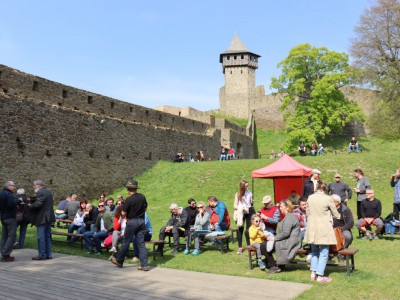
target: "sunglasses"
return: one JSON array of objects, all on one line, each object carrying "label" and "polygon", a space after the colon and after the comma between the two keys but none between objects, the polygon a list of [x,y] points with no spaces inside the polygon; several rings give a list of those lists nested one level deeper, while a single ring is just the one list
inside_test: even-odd
[{"label": "sunglasses", "polygon": [[103,205],[98,205],[98,208],[103,207],[105,206]]},{"label": "sunglasses", "polygon": [[198,208],[204,208],[204,206],[198,206]]}]

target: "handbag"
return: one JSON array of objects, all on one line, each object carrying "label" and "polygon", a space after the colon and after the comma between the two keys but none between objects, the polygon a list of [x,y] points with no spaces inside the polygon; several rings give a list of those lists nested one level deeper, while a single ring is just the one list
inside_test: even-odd
[{"label": "handbag", "polygon": [[16,219],[17,223],[21,223],[23,220],[23,216],[24,212],[22,211],[17,211],[16,214]]},{"label": "handbag", "polygon": [[342,250],[344,247],[345,240],[344,235],[343,235],[341,230],[340,227],[335,227],[337,228],[333,228],[336,239],[336,244],[330,246],[330,251],[336,252]]}]

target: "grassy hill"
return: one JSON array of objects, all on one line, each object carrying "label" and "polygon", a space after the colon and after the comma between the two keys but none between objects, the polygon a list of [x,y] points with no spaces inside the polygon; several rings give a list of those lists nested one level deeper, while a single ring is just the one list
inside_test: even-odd
[{"label": "grassy hill", "polygon": [[[156,240],[160,228],[165,225],[170,216],[168,208],[171,203],[176,203],[181,206],[187,206],[187,200],[192,197],[198,201],[205,201],[209,195],[214,195],[226,204],[230,212],[232,212],[234,195],[238,188],[239,181],[244,178],[251,182],[251,171],[266,166],[274,161],[267,159],[254,159],[256,160],[217,161],[194,163],[173,163],[160,161],[157,165],[137,178],[141,187],[140,192],[146,195],[149,205],[148,212],[155,232],[153,236]],[[398,253],[400,239],[397,235],[394,239],[386,238],[371,242],[355,238],[352,247],[361,249],[356,258],[356,272],[349,278],[344,270],[328,269],[328,274],[333,277],[332,283],[324,286],[317,285],[299,297],[299,299],[320,298],[333,299],[397,299],[400,294],[400,287],[397,283],[398,266],[400,265],[400,257]],[[384,217],[392,211],[393,191],[389,184],[391,174],[400,166],[399,142],[386,142],[379,139],[360,139],[361,146],[366,150],[361,154],[334,154],[333,149],[346,149],[347,139],[327,140],[325,144],[328,149],[328,154],[321,157],[295,157],[299,162],[322,171],[322,179],[328,183],[332,182],[335,172],[341,173],[344,181],[351,187],[355,186],[356,181],[352,173],[355,168],[362,168],[375,191],[376,197],[382,201]],[[151,264],[163,267],[232,275],[309,283],[309,271],[304,267],[289,267],[287,271],[273,275],[269,275],[257,269],[250,271],[248,267],[247,254],[236,255],[237,243],[230,246],[235,251],[222,255],[216,250],[206,250],[196,257],[183,255],[169,256],[169,248],[163,259],[158,258]],[[256,210],[261,207],[261,200],[264,195],[273,193],[272,180],[266,179],[256,179],[253,190]],[[54,251],[79,255],[83,255],[83,251],[74,246],[63,244],[54,244]],[[265,133],[266,139],[259,139],[268,147],[277,142],[273,140],[275,133]],[[36,242],[31,228],[28,234],[27,247],[36,247]],[[125,188],[113,192],[112,196],[119,194],[127,195]],[[355,200],[351,199],[349,206],[355,214]],[[105,254],[100,258],[107,259],[109,255]],[[352,232],[357,237],[356,229]]]},{"label": "grassy hill", "polygon": [[[149,214],[156,232],[166,223],[169,217],[168,207],[171,202],[185,207],[188,198],[205,201],[209,195],[214,195],[227,204],[228,208],[232,211],[234,194],[242,177],[251,181],[251,171],[274,162],[268,159],[257,159],[219,162],[189,163],[175,164],[167,162],[161,162],[138,178],[141,188],[140,192],[145,194],[149,203]],[[344,271],[327,269],[334,279],[332,283],[323,287],[317,285],[298,299],[305,299],[312,297],[334,299],[359,299],[375,297],[386,299],[396,299],[400,293],[400,288],[397,284],[396,276],[400,262],[400,257],[396,254],[400,243],[399,236],[392,239],[386,238],[371,242],[355,239],[352,246],[361,249],[356,258],[356,273],[349,278]],[[355,168],[362,168],[375,191],[376,197],[382,201],[384,217],[392,211],[393,191],[389,184],[391,174],[400,164],[398,149],[400,145],[398,142],[387,142],[377,139],[361,139],[360,143],[365,151],[361,154],[334,154],[332,144],[330,153],[321,157],[296,157],[298,161],[308,166],[322,170],[322,179],[328,183],[332,182],[335,172],[341,172],[344,181],[354,188],[356,181],[352,173]],[[256,269],[250,272],[247,267],[247,256],[237,256],[235,250],[223,256],[214,250],[207,250],[198,257],[185,256],[181,254],[174,257],[167,256],[164,260],[157,260],[157,266],[216,273],[301,282],[309,282],[309,271],[304,268],[291,268],[287,271],[276,275],[268,275]],[[272,180],[257,179],[254,184],[255,208],[261,208],[261,200],[264,195],[273,193]],[[345,149],[347,142],[347,138],[337,144],[337,149]],[[354,198],[350,203],[350,207],[355,214],[356,208]],[[113,194],[124,193],[124,188]],[[356,238],[357,233],[353,230]]]}]

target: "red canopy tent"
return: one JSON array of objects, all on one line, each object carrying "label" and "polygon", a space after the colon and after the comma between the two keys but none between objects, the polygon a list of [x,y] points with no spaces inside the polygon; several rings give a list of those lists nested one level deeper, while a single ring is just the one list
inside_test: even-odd
[{"label": "red canopy tent", "polygon": [[295,160],[290,157],[290,156],[286,154],[280,158],[280,159],[269,165],[263,168],[252,171],[253,185],[253,191],[254,189],[254,178],[272,178],[274,181],[274,194],[276,203],[287,198],[290,194],[293,189],[301,196],[303,192],[303,184],[306,179],[312,174],[312,169],[308,167],[301,164]]}]

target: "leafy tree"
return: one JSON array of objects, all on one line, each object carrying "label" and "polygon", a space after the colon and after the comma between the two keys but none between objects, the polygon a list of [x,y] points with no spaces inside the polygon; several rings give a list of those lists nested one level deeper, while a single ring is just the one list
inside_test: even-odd
[{"label": "leafy tree", "polygon": [[400,5],[399,1],[393,0],[378,0],[376,5],[366,10],[361,17],[358,25],[355,29],[357,36],[352,42],[351,53],[354,60],[354,66],[359,69],[358,78],[363,85],[367,83],[381,91],[381,102],[377,104],[369,119],[369,126],[373,134],[387,137],[396,138],[400,137],[400,125],[397,125],[400,114]]},{"label": "leafy tree", "polygon": [[301,44],[291,50],[288,57],[277,65],[282,69],[282,74],[278,77],[273,77],[271,87],[284,95],[281,107],[286,123],[286,130],[289,136],[285,148],[286,152],[296,149],[300,141],[310,144],[312,140],[322,139],[329,134],[338,134],[342,133],[346,124],[352,121],[364,121],[364,114],[356,103],[347,99],[339,88],[348,84],[353,74],[349,69],[348,54],[331,51],[325,47],[317,48],[307,44]]}]

